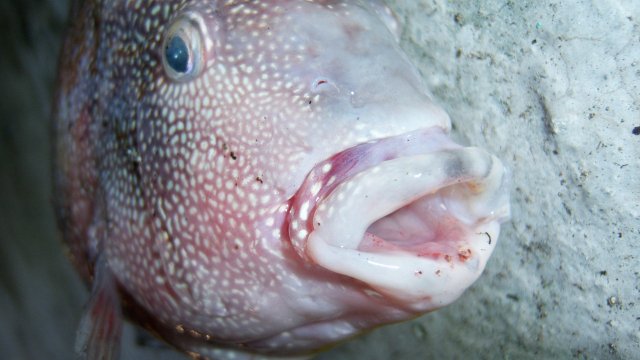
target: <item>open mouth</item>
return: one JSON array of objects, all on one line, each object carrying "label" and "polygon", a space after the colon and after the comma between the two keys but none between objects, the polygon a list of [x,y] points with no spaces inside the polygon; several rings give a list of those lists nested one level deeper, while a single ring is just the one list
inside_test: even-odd
[{"label": "open mouth", "polygon": [[508,193],[504,168],[498,159],[477,148],[464,148],[454,143],[441,131],[433,129],[365,143],[343,151],[316,166],[294,197],[289,216],[289,235],[299,255],[332,271],[363,281],[380,293],[404,303],[429,303],[436,306],[446,305],[456,299],[481,273],[495,245],[499,231],[499,224],[509,216]]}]

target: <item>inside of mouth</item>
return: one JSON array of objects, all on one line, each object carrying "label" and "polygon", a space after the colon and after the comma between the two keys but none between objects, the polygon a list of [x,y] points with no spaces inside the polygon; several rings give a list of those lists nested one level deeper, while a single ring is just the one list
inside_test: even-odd
[{"label": "inside of mouth", "polygon": [[462,239],[464,239],[468,231],[466,225],[453,215],[443,199],[442,193],[439,191],[433,194],[428,194],[373,222],[367,229],[357,250],[368,253],[380,253],[392,251],[408,252],[416,256],[436,259],[459,254]]}]

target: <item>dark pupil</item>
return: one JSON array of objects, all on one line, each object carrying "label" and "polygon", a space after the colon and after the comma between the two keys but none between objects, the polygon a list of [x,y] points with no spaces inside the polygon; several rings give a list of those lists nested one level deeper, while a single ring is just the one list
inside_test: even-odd
[{"label": "dark pupil", "polygon": [[169,66],[174,70],[179,73],[184,73],[188,71],[189,59],[189,53],[186,45],[183,39],[179,36],[175,36],[166,44],[165,54],[166,60]]}]

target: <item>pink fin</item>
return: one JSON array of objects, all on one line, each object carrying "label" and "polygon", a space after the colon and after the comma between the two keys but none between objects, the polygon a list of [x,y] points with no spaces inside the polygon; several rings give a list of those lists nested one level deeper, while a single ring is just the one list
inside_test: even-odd
[{"label": "pink fin", "polygon": [[115,280],[104,258],[97,260],[91,296],[80,322],[76,338],[75,349],[79,360],[114,360],[119,358],[120,342],[123,322]]}]

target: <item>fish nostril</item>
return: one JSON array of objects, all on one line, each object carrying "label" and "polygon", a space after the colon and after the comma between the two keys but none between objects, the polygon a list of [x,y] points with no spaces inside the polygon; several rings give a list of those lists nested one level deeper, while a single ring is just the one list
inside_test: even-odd
[{"label": "fish nostril", "polygon": [[329,79],[325,77],[320,77],[315,79],[312,83],[311,88],[312,93],[332,94],[337,94],[340,92],[336,84]]}]

